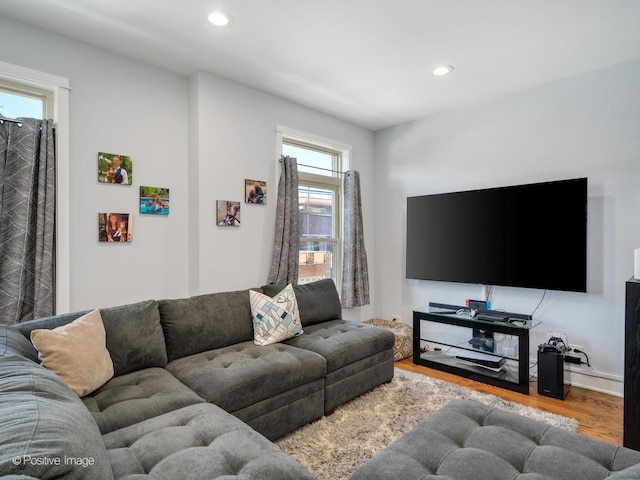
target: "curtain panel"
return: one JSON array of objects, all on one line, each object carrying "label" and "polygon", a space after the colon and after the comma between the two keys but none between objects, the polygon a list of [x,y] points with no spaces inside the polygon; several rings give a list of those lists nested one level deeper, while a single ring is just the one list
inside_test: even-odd
[{"label": "curtain panel", "polygon": [[54,277],[55,201],[55,134],[53,120],[20,119],[20,122],[0,121],[0,323],[11,324],[54,314]]},{"label": "curtain panel", "polygon": [[343,245],[343,261],[341,299],[343,309],[359,306],[370,304],[369,291],[368,267],[364,239],[359,172],[352,170],[345,173],[344,181],[344,222]]},{"label": "curtain panel", "polygon": [[297,284],[298,278],[299,248],[299,241],[300,235],[299,226],[298,176],[297,159],[285,156],[280,159],[281,165],[281,173],[278,186],[274,247],[271,267],[268,279],[268,283],[272,284],[285,285],[290,283]]}]

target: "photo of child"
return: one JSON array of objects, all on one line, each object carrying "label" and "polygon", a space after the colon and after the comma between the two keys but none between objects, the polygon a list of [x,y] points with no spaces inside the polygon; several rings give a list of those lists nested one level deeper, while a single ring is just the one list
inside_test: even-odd
[{"label": "photo of child", "polygon": [[168,215],[170,211],[169,188],[145,186],[140,186],[140,213],[143,214]]},{"label": "photo of child", "polygon": [[99,242],[117,243],[132,242],[132,227],[130,214],[126,213],[98,213],[98,220],[99,226],[98,239]]},{"label": "photo of child", "polygon": [[132,160],[130,156],[102,152],[98,152],[98,181],[104,183],[127,185],[131,185],[133,173]]},{"label": "photo of child", "polygon": [[255,180],[249,179],[245,179],[245,203],[252,204],[257,204],[266,205],[267,199],[267,186],[266,181]]},{"label": "photo of child", "polygon": [[216,219],[217,226],[231,226],[240,227],[240,201],[233,201],[217,200]]}]

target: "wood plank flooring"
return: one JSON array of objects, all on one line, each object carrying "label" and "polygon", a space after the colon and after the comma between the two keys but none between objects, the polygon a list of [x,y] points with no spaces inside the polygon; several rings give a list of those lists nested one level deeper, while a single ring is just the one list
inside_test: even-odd
[{"label": "wood plank flooring", "polygon": [[395,363],[396,367],[442,380],[482,392],[498,396],[506,400],[515,402],[549,412],[576,418],[580,424],[578,432],[587,436],[609,442],[618,445],[622,445],[623,437],[623,398],[572,386],[565,400],[560,400],[538,394],[535,379],[530,383],[530,395],[521,394],[429,368],[413,364],[412,359],[408,358]]}]

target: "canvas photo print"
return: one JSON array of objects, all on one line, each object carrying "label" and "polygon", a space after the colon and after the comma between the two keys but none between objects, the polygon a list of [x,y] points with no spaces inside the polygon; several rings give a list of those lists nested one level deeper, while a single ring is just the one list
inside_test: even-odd
[{"label": "canvas photo print", "polygon": [[240,201],[217,200],[216,217],[216,222],[218,226],[231,226],[240,227]]},{"label": "canvas photo print", "polygon": [[131,185],[133,173],[132,161],[131,156],[102,152],[98,152],[98,182],[125,185]]},{"label": "canvas photo print", "polygon": [[266,205],[267,201],[267,185],[266,181],[255,180],[249,179],[245,179],[245,203],[252,204],[257,204]]},{"label": "canvas photo print", "polygon": [[99,234],[98,236],[99,242],[118,243],[132,242],[132,228],[131,215],[127,213],[98,213],[99,227]]},{"label": "canvas photo print", "polygon": [[143,214],[168,215],[170,211],[169,188],[146,186],[140,186],[140,213]]}]

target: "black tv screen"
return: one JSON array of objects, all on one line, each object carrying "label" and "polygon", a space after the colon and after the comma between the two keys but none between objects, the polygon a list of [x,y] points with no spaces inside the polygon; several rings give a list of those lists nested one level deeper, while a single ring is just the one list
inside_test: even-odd
[{"label": "black tv screen", "polygon": [[568,291],[587,292],[587,178],[574,179],[460,192],[407,197],[406,278],[431,280]]}]

